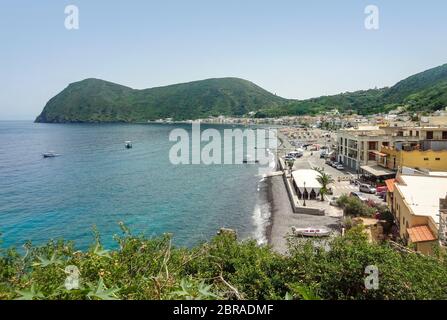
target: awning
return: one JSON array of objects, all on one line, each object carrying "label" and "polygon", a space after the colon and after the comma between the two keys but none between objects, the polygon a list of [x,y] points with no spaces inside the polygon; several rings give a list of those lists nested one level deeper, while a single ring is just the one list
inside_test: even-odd
[{"label": "awning", "polygon": [[304,190],[308,191],[306,192],[310,192],[313,190],[318,194],[321,188],[321,184],[317,181],[319,174],[317,171],[309,169],[301,169],[292,172],[292,176],[295,183],[298,188],[303,194]]},{"label": "awning", "polygon": [[412,243],[424,242],[429,241],[433,241],[437,239],[433,234],[428,226],[429,225],[420,225],[422,226],[417,226],[409,228],[407,230],[410,239]]},{"label": "awning", "polygon": [[373,150],[375,151],[371,151],[369,152],[379,156],[384,157],[388,156],[387,155],[387,154],[379,152],[380,151]]},{"label": "awning", "polygon": [[361,166],[361,169],[372,175],[376,177],[387,176],[391,175],[395,175],[395,172],[380,166],[376,165],[372,166]]},{"label": "awning", "polygon": [[387,185],[387,189],[389,192],[393,192],[394,190],[394,184],[396,180],[397,179],[389,179],[385,181],[386,187]]}]

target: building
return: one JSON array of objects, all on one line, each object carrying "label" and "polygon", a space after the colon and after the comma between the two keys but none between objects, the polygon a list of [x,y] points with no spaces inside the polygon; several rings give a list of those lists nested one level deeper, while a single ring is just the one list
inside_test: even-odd
[{"label": "building", "polygon": [[384,157],[387,155],[380,153],[383,147],[393,146],[397,143],[418,143],[418,138],[408,135],[400,135],[396,133],[395,128],[372,126],[359,126],[361,127],[341,130],[337,132],[337,161],[342,163],[348,169],[360,173],[365,173],[376,178],[391,176],[396,173],[386,167],[379,166],[381,156]]},{"label": "building", "polygon": [[379,165],[392,170],[398,170],[399,167],[409,167],[419,169],[437,170],[442,171],[447,171],[447,149],[438,151],[432,150],[423,150],[418,147],[408,149],[404,149],[393,147],[382,147],[379,157]]},{"label": "building", "polygon": [[407,141],[400,141],[388,146],[383,146],[380,151],[378,159],[380,165],[389,169],[396,170],[400,167],[407,167],[432,170],[447,171],[447,127],[442,126],[436,127],[419,127],[393,128],[394,132],[387,128],[383,129],[388,133],[397,137],[408,137]]},{"label": "building", "polygon": [[[363,169],[368,172],[381,171],[378,169],[371,170],[367,167],[383,166],[381,167],[392,170],[397,170],[399,166],[407,166],[414,167],[425,164],[428,168],[435,170],[447,170],[445,163],[447,160],[447,126],[442,125],[436,126],[417,126],[412,122],[399,125],[395,124],[387,126],[361,126],[357,128],[353,128],[341,130],[337,133],[337,160],[350,170],[359,171]],[[407,153],[405,152],[418,151],[413,153]]]},{"label": "building", "polygon": [[316,170],[308,169],[301,169],[292,172],[293,184],[296,192],[299,199],[303,199],[312,200],[316,199],[320,193],[321,185],[318,181],[319,174]]},{"label": "building", "polygon": [[444,201],[447,201],[447,175],[433,173],[431,174],[405,174],[399,173],[394,181],[388,180],[386,185],[393,184],[388,187],[389,192],[387,201],[394,215],[400,238],[406,243],[414,247],[415,250],[428,255],[432,254],[434,246],[438,246],[441,240],[439,236],[445,229],[444,217],[440,214]]}]

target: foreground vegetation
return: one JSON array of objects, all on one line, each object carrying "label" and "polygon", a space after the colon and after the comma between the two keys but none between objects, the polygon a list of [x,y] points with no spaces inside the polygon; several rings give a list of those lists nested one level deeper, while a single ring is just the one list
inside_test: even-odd
[{"label": "foreground vegetation", "polygon": [[[353,228],[345,237],[329,240],[330,250],[313,246],[311,242],[301,242],[291,245],[290,254],[284,257],[272,251],[269,247],[259,246],[253,241],[238,242],[231,234],[220,235],[208,242],[191,249],[173,247],[169,235],[151,239],[131,235],[123,226],[123,235],[116,238],[120,249],[113,251],[103,250],[98,236],[96,243],[86,252],[75,251],[71,243],[51,242],[42,247],[26,246],[23,255],[12,249],[1,252],[0,265],[0,299],[292,299],[447,299],[447,263],[443,256],[431,257],[398,252],[385,245],[369,244],[360,228]],[[369,265],[376,265],[379,270],[379,290],[365,290],[365,267]],[[68,266],[75,266],[79,269],[81,282],[79,289],[66,290],[65,284]]]}]

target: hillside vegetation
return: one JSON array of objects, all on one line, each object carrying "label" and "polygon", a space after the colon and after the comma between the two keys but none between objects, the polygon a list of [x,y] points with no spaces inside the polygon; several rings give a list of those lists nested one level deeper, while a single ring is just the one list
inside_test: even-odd
[{"label": "hillside vegetation", "polygon": [[[74,251],[73,244],[65,242],[50,242],[42,247],[34,247],[29,244],[25,245],[25,254],[20,254],[13,249],[0,252],[0,299],[226,299],[443,299],[447,299],[447,263],[444,256],[427,257],[416,254],[398,252],[385,244],[381,245],[369,243],[361,229],[351,229],[346,236],[329,240],[327,251],[322,245],[314,247],[311,241],[291,244],[289,256],[279,255],[266,246],[259,246],[253,241],[238,242],[232,235],[224,234],[191,249],[173,247],[169,235],[150,239],[131,235],[123,226],[123,235],[116,238],[120,249],[113,251],[105,250],[101,245],[99,237],[87,252]],[[366,290],[365,285],[365,267],[375,265],[379,271],[379,290]],[[69,273],[75,266],[80,277],[79,287],[73,289],[64,285]]]},{"label": "hillside vegetation", "polygon": [[48,102],[43,111],[35,121],[40,122],[99,122],[103,121],[128,122],[154,120],[164,118],[172,118],[176,120],[184,120],[210,116],[229,115],[241,116],[249,112],[268,107],[274,107],[287,101],[268,92],[248,81],[235,78],[224,78],[222,79],[212,79],[143,90],[136,90],[109,82],[96,79],[88,79],[71,84]]},{"label": "hillside vegetation", "polygon": [[293,100],[279,97],[246,80],[234,78],[211,79],[150,89],[138,90],[97,79],[88,79],[71,84],[47,103],[41,114],[37,117],[36,122],[135,122],[169,118],[176,120],[195,119],[221,115],[232,116],[242,116],[255,111],[257,117],[274,117],[292,115],[316,114],[336,108],[342,112],[352,112],[360,114],[369,114],[388,111],[402,105],[410,111],[435,111],[447,106],[447,64],[419,73],[401,81],[391,88],[372,89],[303,100]]}]

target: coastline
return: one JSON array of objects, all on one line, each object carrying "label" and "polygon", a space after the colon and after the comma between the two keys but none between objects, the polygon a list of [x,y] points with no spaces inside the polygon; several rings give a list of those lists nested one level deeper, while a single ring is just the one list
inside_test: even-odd
[{"label": "coastline", "polygon": [[265,234],[267,241],[267,245],[271,245],[272,234],[273,220],[274,216],[275,206],[273,191],[273,184],[272,179],[268,178],[266,183],[267,187],[266,188],[267,190],[266,195],[267,201],[270,205],[270,214],[268,222],[265,230]]}]

